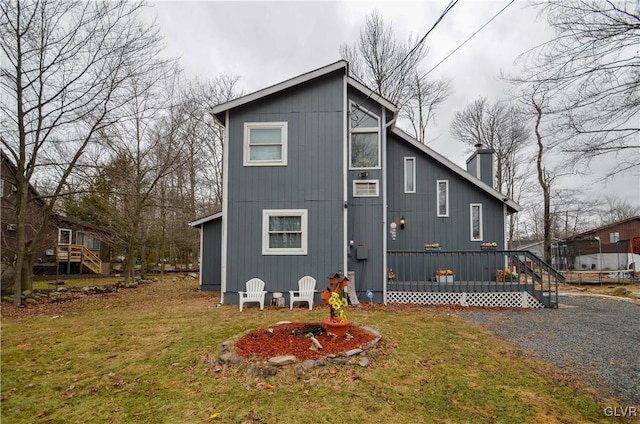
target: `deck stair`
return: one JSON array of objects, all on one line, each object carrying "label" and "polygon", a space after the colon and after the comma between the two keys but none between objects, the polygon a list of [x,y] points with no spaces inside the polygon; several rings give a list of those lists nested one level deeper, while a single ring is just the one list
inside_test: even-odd
[{"label": "deck stair", "polygon": [[96,274],[101,274],[102,270],[102,261],[95,253],[83,245],[74,245],[70,244],[68,245],[56,245],[56,261],[59,263],[80,263],[82,268],[83,269],[87,269]]}]

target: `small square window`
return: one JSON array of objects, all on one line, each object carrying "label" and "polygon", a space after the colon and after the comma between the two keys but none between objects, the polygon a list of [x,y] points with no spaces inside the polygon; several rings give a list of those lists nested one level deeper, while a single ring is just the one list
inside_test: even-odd
[{"label": "small square window", "polygon": [[262,251],[263,255],[307,255],[307,210],[263,210],[263,236]]},{"label": "small square window", "polygon": [[264,123],[244,123],[244,166],[287,166],[287,122],[266,122]]}]

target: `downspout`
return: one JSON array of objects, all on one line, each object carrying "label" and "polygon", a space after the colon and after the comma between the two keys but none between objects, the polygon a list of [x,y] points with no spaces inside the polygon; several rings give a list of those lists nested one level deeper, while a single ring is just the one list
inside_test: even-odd
[{"label": "downspout", "polygon": [[348,227],[348,211],[347,207],[348,203],[348,170],[349,166],[348,161],[348,147],[349,141],[348,126],[349,122],[348,113],[348,72],[345,72],[343,79],[343,162],[343,216],[343,264],[344,276],[348,275]]},{"label": "downspout", "polygon": [[225,128],[223,138],[223,182],[222,205],[222,229],[221,262],[221,298],[220,303],[224,305],[224,293],[226,292],[227,284],[227,274],[228,222],[228,190],[229,148],[229,109],[225,113]]},{"label": "downspout", "polygon": [[[383,209],[382,218],[382,236],[383,258],[382,280],[383,282],[383,304],[387,304],[387,252],[387,215],[388,211],[387,198],[387,129],[395,122],[396,118],[394,117],[390,122],[385,125],[382,132],[381,162],[382,194],[382,205]],[[382,108],[382,122],[386,122],[386,115],[387,111],[385,107]]]}]

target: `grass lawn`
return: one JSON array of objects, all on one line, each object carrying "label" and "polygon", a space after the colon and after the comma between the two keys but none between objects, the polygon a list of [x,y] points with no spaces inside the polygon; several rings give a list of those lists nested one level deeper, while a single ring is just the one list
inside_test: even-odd
[{"label": "grass lawn", "polygon": [[234,304],[215,308],[219,295],[194,291],[195,281],[166,281],[109,294],[89,296],[72,302],[42,305],[19,310],[11,305],[3,305],[1,328],[1,417],[3,423],[385,423],[573,423],[610,422],[604,415],[603,406],[619,404],[611,399],[594,400],[594,390],[479,328],[443,311],[419,307],[368,306],[348,308],[350,319],[382,330],[379,355],[369,368],[330,365],[308,371],[303,377],[296,377],[293,366],[285,367],[274,377],[257,377],[247,372],[245,366],[218,366],[217,358],[222,342],[249,329],[263,327],[281,320],[318,321],[325,318],[326,308],[267,309],[247,308],[242,314]]}]

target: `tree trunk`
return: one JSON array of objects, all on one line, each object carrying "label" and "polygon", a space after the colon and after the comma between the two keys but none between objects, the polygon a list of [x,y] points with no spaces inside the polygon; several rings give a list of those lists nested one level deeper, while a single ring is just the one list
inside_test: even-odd
[{"label": "tree trunk", "polygon": [[533,105],[537,114],[536,118],[535,133],[538,146],[537,165],[537,171],[538,181],[543,192],[544,206],[543,218],[544,258],[545,262],[550,263],[551,259],[551,226],[550,203],[550,186],[545,175],[542,163],[544,147],[542,141],[542,137],[540,131],[540,125],[542,117],[542,108],[533,101]]}]

